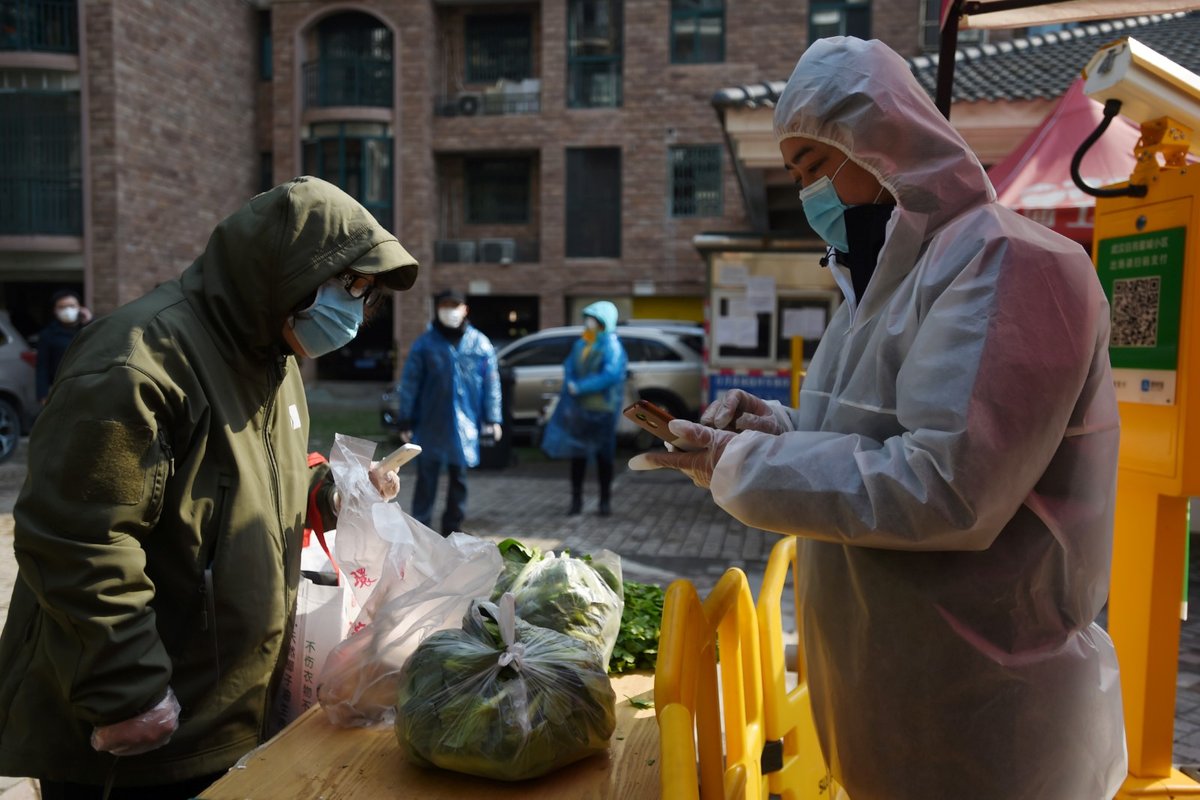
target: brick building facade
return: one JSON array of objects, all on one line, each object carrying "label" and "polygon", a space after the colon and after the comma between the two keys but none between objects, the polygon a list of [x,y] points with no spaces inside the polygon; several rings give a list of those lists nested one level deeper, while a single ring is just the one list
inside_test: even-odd
[{"label": "brick building facade", "polygon": [[574,319],[582,303],[612,298],[626,316],[701,319],[706,276],[692,237],[707,230],[735,231],[747,227],[740,190],[711,97],[720,88],[787,76],[813,31],[840,31],[838,19],[857,19],[848,31],[882,38],[906,56],[920,53],[925,0],[738,0],[674,3],[669,0],[574,0],[506,3],[451,0],[30,0],[29,5],[77,14],[78,44],[62,52],[0,47],[0,73],[35,81],[38,70],[77,75],[80,115],[78,173],[82,225],[64,235],[0,229],[0,278],[7,306],[32,330],[45,321],[39,307],[56,285],[81,285],[100,314],[179,274],[201,250],[213,225],[262,187],[308,171],[339,183],[370,207],[423,264],[417,286],[397,299],[393,318],[372,326],[349,351],[324,358],[318,377],[384,379],[399,371],[403,353],[429,320],[431,294],[448,286],[468,292],[473,320],[498,341]]}]

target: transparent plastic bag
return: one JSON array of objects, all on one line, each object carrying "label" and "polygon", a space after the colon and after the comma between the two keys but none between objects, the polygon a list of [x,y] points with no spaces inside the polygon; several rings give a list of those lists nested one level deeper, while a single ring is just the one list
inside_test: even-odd
[{"label": "transparent plastic bag", "polygon": [[500,556],[494,543],[459,533],[444,538],[405,513],[398,503],[383,501],[367,474],[377,443],[338,435],[329,462],[343,499],[334,553],[342,573],[349,579],[362,608],[354,624],[354,634],[333,648],[318,677],[317,697],[332,724],[347,727],[392,723],[400,669],[425,636],[446,628],[457,628],[472,599],[490,594],[500,571]]},{"label": "transparent plastic bag", "polygon": [[396,734],[410,761],[502,781],[534,778],[606,748],[615,727],[615,695],[598,652],[578,639],[522,621],[514,615],[512,595],[502,595],[499,605],[477,600],[468,610],[461,630],[444,630],[425,638],[403,670],[397,697]]},{"label": "transparent plastic bag", "polygon": [[504,562],[500,578],[492,594],[493,600],[510,591],[515,598],[517,616],[527,622],[578,638],[596,648],[607,665],[619,633],[624,603],[620,556],[605,549],[587,558],[579,558],[569,554],[541,553],[510,539],[498,546]]}]

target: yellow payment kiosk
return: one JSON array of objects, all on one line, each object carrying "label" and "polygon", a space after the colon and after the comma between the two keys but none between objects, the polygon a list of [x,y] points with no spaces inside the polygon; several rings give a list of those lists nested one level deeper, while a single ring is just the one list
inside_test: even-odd
[{"label": "yellow payment kiosk", "polygon": [[[1119,659],[1129,755],[1129,776],[1117,797],[1200,797],[1200,785],[1172,765],[1176,681],[1181,617],[1185,614],[1189,498],[1200,495],[1200,166],[1186,164],[1190,142],[1200,129],[1200,78],[1127,36],[1101,49],[1084,69],[1086,94],[1105,103],[1105,122],[1077,152],[1072,170],[1081,189],[1097,196],[1093,257],[1111,306],[1112,328],[1110,351],[1122,427],[1116,500],[1116,520],[1108,624]],[[1117,112],[1141,124],[1142,138],[1135,151],[1136,163],[1128,183],[1102,189],[1085,188],[1077,173],[1082,155]]]}]

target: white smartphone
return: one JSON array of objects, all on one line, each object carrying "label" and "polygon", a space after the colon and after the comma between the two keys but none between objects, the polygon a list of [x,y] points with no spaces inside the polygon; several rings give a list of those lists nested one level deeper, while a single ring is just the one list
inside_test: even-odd
[{"label": "white smartphone", "polygon": [[385,474],[390,471],[397,470],[406,463],[414,458],[422,452],[422,448],[418,445],[409,443],[405,443],[378,462],[376,469],[380,474]]}]

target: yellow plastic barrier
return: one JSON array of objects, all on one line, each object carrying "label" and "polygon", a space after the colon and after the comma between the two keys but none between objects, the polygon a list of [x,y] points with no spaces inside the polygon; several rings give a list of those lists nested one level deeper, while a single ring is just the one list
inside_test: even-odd
[{"label": "yellow plastic barrier", "polygon": [[[808,689],[801,671],[798,685],[788,692],[780,603],[789,570],[795,570],[796,540],[786,536],[772,550],[756,610],[744,572],[730,568],[702,603],[693,585],[684,579],[673,582],[666,593],[655,682],[655,699],[660,733],[661,789],[665,800],[723,800],[766,798],[769,792],[788,800],[826,800],[846,798],[828,777],[813,724]],[[776,755],[782,751],[782,769],[763,775],[763,751],[769,741]],[[723,708],[718,701],[717,645],[721,663],[719,687]]]},{"label": "yellow plastic barrier", "polygon": [[782,741],[782,768],[767,775],[769,790],[785,800],[827,800],[838,795],[824,762],[813,721],[809,692],[803,669],[803,653],[798,650],[797,665],[798,683],[789,693],[787,686],[785,651],[782,636],[781,600],[789,570],[793,573],[797,633],[802,635],[798,591],[798,576],[795,570],[797,539],[786,535],[772,548],[757,605],[762,658],[766,741]]},{"label": "yellow plastic barrier", "polygon": [[[767,787],[761,772],[761,756],[764,744],[763,701],[757,620],[752,597],[744,573],[737,568],[728,570],[702,604],[692,584],[684,579],[672,583],[665,596],[659,657],[655,678],[655,706],[660,728],[661,780],[662,797],[668,800],[767,798]],[[717,647],[720,643],[720,695],[724,707],[718,702]]]}]

